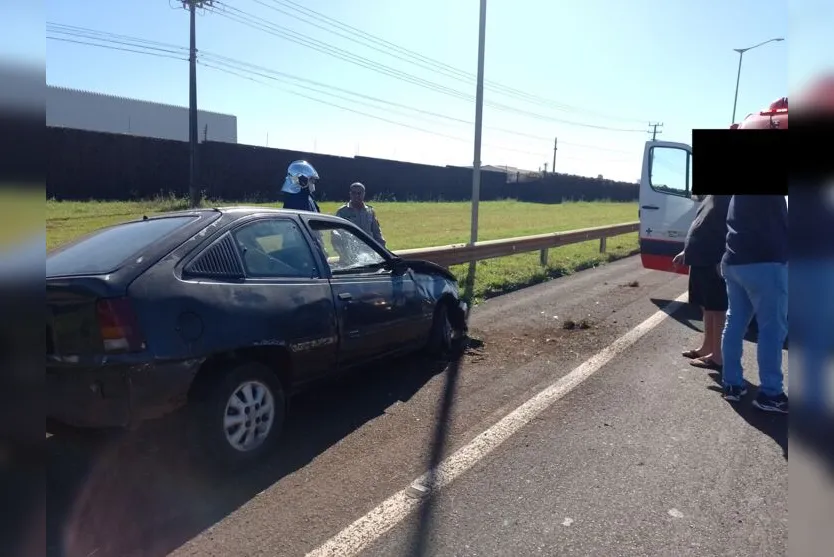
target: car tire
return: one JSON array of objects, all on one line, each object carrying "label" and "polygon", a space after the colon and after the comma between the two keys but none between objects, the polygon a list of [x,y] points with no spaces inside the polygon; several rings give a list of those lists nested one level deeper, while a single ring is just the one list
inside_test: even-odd
[{"label": "car tire", "polygon": [[428,347],[429,354],[433,356],[440,357],[449,353],[453,347],[454,341],[454,328],[449,317],[449,309],[447,303],[441,301],[435,309]]},{"label": "car tire", "polygon": [[197,451],[200,457],[205,458],[208,470],[231,471],[247,466],[270,452],[275,448],[283,428],[286,412],[286,401],[285,392],[280,380],[272,370],[260,363],[250,362],[239,364],[227,373],[215,373],[198,395],[189,414],[189,437],[198,444]]}]

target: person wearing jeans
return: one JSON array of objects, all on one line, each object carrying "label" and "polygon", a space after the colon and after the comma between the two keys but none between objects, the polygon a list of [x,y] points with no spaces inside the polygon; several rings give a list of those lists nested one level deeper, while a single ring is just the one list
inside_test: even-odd
[{"label": "person wearing jeans", "polygon": [[721,264],[721,271],[727,285],[728,310],[722,338],[723,370],[723,396],[727,401],[736,402],[746,395],[742,364],[743,343],[745,334],[754,315],[758,324],[757,359],[761,388],[752,405],[764,411],[788,413],[788,398],[784,391],[784,378],[782,370],[782,352],[787,333],[788,283],[788,244],[787,203],[784,196],[762,195],[735,195],[730,202],[727,217],[727,232],[725,252]]}]

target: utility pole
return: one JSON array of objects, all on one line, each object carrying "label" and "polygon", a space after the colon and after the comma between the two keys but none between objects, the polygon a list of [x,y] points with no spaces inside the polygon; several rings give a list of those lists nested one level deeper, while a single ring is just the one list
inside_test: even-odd
[{"label": "utility pole", "polygon": [[182,0],[183,7],[189,11],[190,23],[189,75],[189,195],[191,207],[197,207],[200,203],[198,152],[198,122],[196,70],[197,57],[196,40],[196,8],[204,8],[213,4],[213,0]]},{"label": "utility pole", "polygon": [[481,150],[482,136],[482,123],[484,88],[484,69],[486,14],[486,0],[480,0],[479,38],[478,53],[476,96],[475,133],[473,169],[472,202],[471,227],[470,243],[474,244],[478,238],[478,226],[480,187]]},{"label": "utility pole", "polygon": [[551,170],[551,172],[555,173],[556,154],[557,150],[557,143],[558,139],[554,138],[553,159]]},{"label": "utility pole", "polygon": [[662,133],[662,131],[658,131],[658,127],[663,127],[663,123],[649,123],[649,127],[653,128],[652,130],[647,133],[652,133],[652,141],[656,141],[656,136],[658,133]]}]

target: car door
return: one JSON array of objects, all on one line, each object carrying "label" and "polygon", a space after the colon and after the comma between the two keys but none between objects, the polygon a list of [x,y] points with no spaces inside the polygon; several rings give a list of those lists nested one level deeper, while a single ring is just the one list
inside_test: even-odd
[{"label": "car door", "polygon": [[640,245],[642,265],[646,268],[688,274],[688,267],[675,268],[672,264],[673,257],[682,250],[689,227],[694,219],[698,203],[692,196],[692,163],[691,146],[681,143],[658,141],[649,141],[645,145],[639,195]]},{"label": "car door", "polygon": [[234,228],[231,233],[240,254],[246,275],[245,284],[234,293],[237,305],[246,308],[246,323],[259,333],[259,338],[253,339],[258,346],[282,345],[287,348],[291,356],[295,378],[301,382],[310,381],[334,369],[337,364],[338,338],[336,314],[329,281],[320,268],[312,246],[313,240],[306,232],[299,221],[291,217],[260,216]]},{"label": "car door", "polygon": [[350,224],[311,218],[307,220],[314,234],[320,238],[320,249],[330,272],[330,281],[336,306],[340,333],[339,363],[343,366],[351,366],[389,354],[414,342],[420,332],[418,325],[423,317],[425,300],[418,292],[410,269],[394,270],[387,262],[392,258],[358,229]]}]

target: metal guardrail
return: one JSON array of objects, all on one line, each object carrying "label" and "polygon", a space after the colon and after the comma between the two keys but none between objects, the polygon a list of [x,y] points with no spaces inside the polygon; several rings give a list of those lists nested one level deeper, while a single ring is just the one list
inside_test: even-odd
[{"label": "metal guardrail", "polygon": [[639,231],[639,221],[621,224],[513,238],[477,242],[473,244],[458,244],[434,247],[403,250],[397,251],[396,255],[405,258],[423,259],[447,267],[477,261],[539,251],[541,265],[547,265],[548,249],[594,240],[600,240],[599,253],[605,253],[607,248],[606,238]]}]

